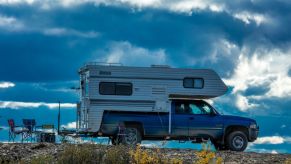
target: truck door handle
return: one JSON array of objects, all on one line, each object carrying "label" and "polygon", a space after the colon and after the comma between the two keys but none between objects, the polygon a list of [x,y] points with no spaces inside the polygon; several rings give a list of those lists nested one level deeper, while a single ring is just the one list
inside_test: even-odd
[{"label": "truck door handle", "polygon": [[189,120],[194,120],[194,117],[189,117]]}]

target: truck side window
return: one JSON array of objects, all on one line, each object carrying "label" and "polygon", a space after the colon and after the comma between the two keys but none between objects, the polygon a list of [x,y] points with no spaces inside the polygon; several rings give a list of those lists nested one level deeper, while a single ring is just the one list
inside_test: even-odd
[{"label": "truck side window", "polygon": [[189,107],[189,103],[177,102],[175,105],[175,113],[182,114],[191,114],[192,112],[192,110],[190,106]]},{"label": "truck side window", "polygon": [[199,107],[194,104],[190,104],[191,112],[191,114],[203,114],[203,113]]},{"label": "truck side window", "polygon": [[204,110],[206,114],[210,114],[211,113],[211,109],[208,105],[204,104],[201,105],[203,106],[201,106],[203,110]]},{"label": "truck side window", "polygon": [[206,103],[202,102],[195,102],[195,103],[200,110],[201,110],[201,114],[211,114],[212,112],[212,110]]},{"label": "truck side window", "polygon": [[176,102],[175,105],[175,113],[181,114],[185,113],[185,105],[182,103],[180,103]]}]

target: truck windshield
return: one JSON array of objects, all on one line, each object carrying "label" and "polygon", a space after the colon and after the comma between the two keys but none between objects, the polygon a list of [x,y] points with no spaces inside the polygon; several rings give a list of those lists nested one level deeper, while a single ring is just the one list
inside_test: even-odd
[{"label": "truck windshield", "polygon": [[211,107],[207,104],[202,101],[195,101],[191,102],[176,102],[175,108],[175,112],[179,114],[212,114],[213,112]]}]

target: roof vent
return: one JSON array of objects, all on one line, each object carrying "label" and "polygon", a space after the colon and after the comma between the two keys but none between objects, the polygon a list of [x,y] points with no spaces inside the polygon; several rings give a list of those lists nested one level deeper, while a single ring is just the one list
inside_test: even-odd
[{"label": "roof vent", "polygon": [[151,65],[152,68],[170,68],[170,66],[168,65]]}]

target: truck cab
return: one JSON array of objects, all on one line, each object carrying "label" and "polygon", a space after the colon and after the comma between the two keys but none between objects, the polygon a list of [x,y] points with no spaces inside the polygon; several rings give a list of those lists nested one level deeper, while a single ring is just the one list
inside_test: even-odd
[{"label": "truck cab", "polygon": [[[191,141],[194,143],[198,143],[209,140],[213,143],[216,149],[221,150],[225,150],[242,151],[246,149],[248,142],[252,142],[257,138],[259,129],[255,120],[248,118],[233,116],[221,115],[209,104],[203,100],[172,100],[171,105],[171,113],[155,113],[133,112],[116,112],[108,111],[104,114],[101,128],[104,135],[112,138],[112,142],[116,144],[117,143],[133,144],[140,143],[143,139],[152,140],[159,140],[167,138],[173,140],[184,140]],[[171,124],[168,124],[170,119]]]},{"label": "truck cab", "polygon": [[173,119],[173,132],[172,134],[179,138],[183,134],[189,136],[189,139],[197,140],[197,138],[202,138],[198,142],[204,139],[209,139],[213,142],[214,146],[218,149],[228,149],[238,151],[243,151],[247,147],[247,143],[253,141],[257,138],[259,129],[255,120],[248,118],[233,116],[222,115],[209,104],[202,100],[193,100],[191,101],[179,100],[172,102],[172,107],[174,111]]}]

